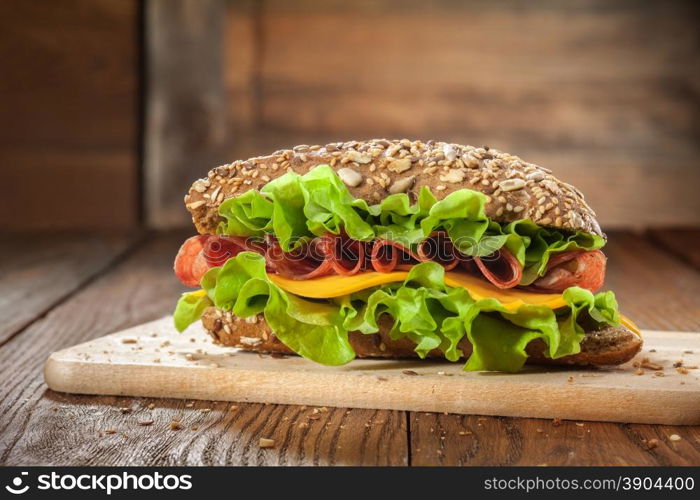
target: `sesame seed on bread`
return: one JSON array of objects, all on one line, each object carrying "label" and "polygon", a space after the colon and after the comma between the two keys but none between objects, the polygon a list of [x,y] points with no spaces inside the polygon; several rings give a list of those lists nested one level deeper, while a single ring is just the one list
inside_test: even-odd
[{"label": "sesame seed on bread", "polygon": [[240,195],[251,189],[260,189],[269,181],[289,171],[303,174],[320,164],[328,164],[336,170],[353,196],[374,204],[393,193],[406,192],[414,196],[422,186],[428,186],[437,198],[441,199],[454,191],[465,188],[479,191],[487,195],[486,214],[493,220],[502,223],[528,218],[541,226],[573,231],[579,230],[603,236],[593,211],[576,188],[555,178],[550,170],[524,161],[518,157],[491,148],[466,146],[435,141],[421,141],[374,139],[366,141],[352,141],[313,146],[304,145],[262,156],[221,166],[211,170],[206,178],[195,181],[184,200],[198,231],[202,234],[214,234],[220,219],[217,208],[226,199]]},{"label": "sesame seed on bread", "polygon": [[[545,355],[546,345],[539,339],[532,341],[527,347],[528,359],[529,363],[587,366],[618,365],[630,360],[641,350],[642,340],[637,335],[623,326],[605,328],[587,333],[581,343],[581,353],[556,359],[549,358]],[[243,319],[215,307],[209,307],[204,312],[201,323],[217,344],[258,352],[294,355],[295,353],[280,341],[271,330],[261,315]],[[378,320],[379,332],[374,334],[366,334],[356,331],[349,332],[348,339],[359,358],[416,358],[415,344],[408,339],[392,340],[389,335],[393,321],[386,315],[382,315]],[[458,344],[466,359],[471,353],[473,348],[466,338]],[[444,357],[439,350],[430,351],[429,357],[439,358]]]}]

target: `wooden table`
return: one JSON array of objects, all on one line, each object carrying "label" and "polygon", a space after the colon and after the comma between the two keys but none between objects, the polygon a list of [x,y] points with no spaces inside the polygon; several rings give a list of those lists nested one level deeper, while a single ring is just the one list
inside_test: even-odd
[{"label": "wooden table", "polygon": [[[182,288],[171,272],[172,259],[186,233],[126,236],[66,235],[17,236],[0,243],[0,420],[0,465],[492,465],[700,465],[700,426],[686,427],[503,418],[337,408],[326,411],[296,406],[106,397],[73,396],[49,391],[43,382],[42,365],[52,351],[168,314]],[[641,234],[612,233],[606,252],[609,258],[608,286],[617,292],[622,310],[644,328],[700,331],[700,231],[666,231]],[[276,447],[260,449],[259,438],[274,438]],[[169,424],[176,418],[184,428],[172,431]],[[668,439],[676,433],[681,440]]]}]

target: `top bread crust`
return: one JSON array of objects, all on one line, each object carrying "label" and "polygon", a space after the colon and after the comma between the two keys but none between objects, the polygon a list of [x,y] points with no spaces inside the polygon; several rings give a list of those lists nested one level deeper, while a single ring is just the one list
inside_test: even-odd
[{"label": "top bread crust", "polygon": [[302,175],[318,165],[327,164],[334,168],[353,196],[374,205],[391,194],[405,192],[414,200],[422,186],[428,186],[438,200],[462,188],[483,192],[487,196],[486,215],[501,224],[523,219],[530,219],[540,226],[572,231],[581,231],[603,236],[594,211],[587,204],[582,193],[573,186],[556,178],[550,170],[524,161],[519,157],[484,146],[477,147],[434,141],[373,139],[365,141],[349,141],[317,146],[300,145],[288,150],[280,150],[268,155],[235,162],[215,168],[205,178],[195,181],[184,200],[199,234],[214,234],[221,219],[217,208],[226,199],[238,196],[251,189],[260,189],[271,180],[292,171]]}]

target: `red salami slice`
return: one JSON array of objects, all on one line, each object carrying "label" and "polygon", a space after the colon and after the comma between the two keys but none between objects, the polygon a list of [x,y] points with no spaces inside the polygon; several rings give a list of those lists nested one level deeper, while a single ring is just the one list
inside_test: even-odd
[{"label": "red salami slice", "polygon": [[599,250],[592,251],[579,251],[567,252],[556,255],[549,260],[547,270],[544,276],[535,281],[531,286],[533,289],[551,292],[562,292],[573,285],[595,292],[601,288],[604,282],[606,267],[606,256]]},{"label": "red salami slice", "polygon": [[387,273],[397,270],[408,270],[421,261],[421,257],[403,245],[393,241],[381,239],[377,239],[373,243],[371,254],[371,264],[374,270],[378,272]]},{"label": "red salami slice", "polygon": [[445,232],[438,231],[433,233],[419,245],[417,253],[419,258],[422,262],[429,261],[433,261],[438,263],[444,267],[446,271],[453,270],[459,264],[461,255],[454,247],[451,240]]},{"label": "red salami slice", "polygon": [[184,242],[175,258],[174,267],[175,274],[180,281],[187,286],[192,287],[198,286],[201,278],[210,267],[203,253],[203,249],[209,237],[208,235],[200,235],[189,238]]},{"label": "red salami slice", "polygon": [[[368,243],[353,240],[343,233],[337,235],[329,234],[316,238],[292,252],[284,252],[274,236],[269,235],[262,241],[244,237],[201,235],[192,237],[185,241],[176,257],[174,267],[176,276],[187,286],[196,287],[208,269],[219,266],[242,251],[253,251],[265,257],[267,271],[298,280],[304,280],[332,274],[350,276],[369,269],[384,273],[400,270],[409,270],[420,262],[433,261],[439,263],[448,271],[455,269],[458,265],[471,274],[482,276],[498,288],[505,289],[517,286],[522,278],[523,269],[513,254],[504,247],[487,257],[468,257],[458,252],[445,232],[439,231],[432,234],[419,244],[416,252],[397,242],[381,239]],[[546,274],[527,288],[534,290],[553,292],[560,292],[571,286],[577,285],[595,292],[602,286],[605,276],[606,258],[600,250],[565,252],[552,256],[549,260]]]},{"label": "red salami slice", "polygon": [[356,274],[361,270],[366,268],[366,243],[349,238],[344,232],[338,235],[328,234],[320,238],[318,245],[319,250],[324,254],[325,258],[330,260],[332,269],[338,274],[346,276],[350,276]]},{"label": "red salami slice", "polygon": [[299,280],[311,279],[329,274],[333,271],[332,263],[332,259],[327,257],[319,247],[325,243],[320,239],[315,239],[308,244],[300,247],[292,252],[284,252],[277,241],[273,236],[268,236],[266,239],[267,246],[266,257],[267,264],[272,266],[279,275],[292,279]]},{"label": "red salami slice", "polygon": [[482,258],[478,257],[474,257],[474,261],[484,277],[494,285],[499,288],[503,289],[512,288],[518,285],[522,277],[523,269],[519,262],[511,252],[503,247],[490,255]]}]

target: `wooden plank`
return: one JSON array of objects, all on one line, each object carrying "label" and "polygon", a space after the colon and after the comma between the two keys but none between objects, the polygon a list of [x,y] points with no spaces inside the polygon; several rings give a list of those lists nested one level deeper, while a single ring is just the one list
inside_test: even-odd
[{"label": "wooden plank", "polygon": [[81,234],[70,235],[45,233],[31,234],[10,235],[0,243],[0,315],[3,319],[0,329],[0,346],[19,331],[83,285],[94,276],[110,266],[133,242],[135,238],[124,236],[100,236]]},{"label": "wooden plank", "polygon": [[153,0],[146,3],[146,44],[148,62],[148,94],[145,139],[145,203],[147,223],[154,227],[168,227],[187,224],[189,219],[182,205],[182,196],[196,178],[204,176],[209,169],[225,162],[219,149],[227,138],[223,78],[223,38],[225,3],[221,0]]},{"label": "wooden plank", "polygon": [[697,331],[700,326],[700,274],[692,268],[661,249],[646,238],[629,233],[610,233],[608,243],[604,250],[608,260],[608,272],[606,278],[605,288],[615,292],[622,311],[644,328],[689,331]]},{"label": "wooden plank", "polygon": [[[104,466],[144,465],[165,466],[190,465],[405,465],[407,460],[406,418],[403,412],[314,408],[308,407],[246,403],[231,403],[116,397],[95,397],[70,395],[48,391],[32,410],[32,422],[42,422],[38,428],[29,427],[6,460],[7,464],[63,464]],[[275,443],[274,448],[260,449],[260,438],[272,439]],[[172,421],[177,421],[182,429],[171,430]]]},{"label": "wooden plank", "polygon": [[0,80],[0,122],[4,125],[0,140],[0,171],[6,188],[0,200],[0,227],[18,230],[67,228],[113,230],[134,227],[138,221],[138,158],[139,100],[138,47],[139,4],[137,0],[114,2],[107,0],[68,0],[59,4],[49,0],[26,2],[14,0],[2,3],[0,7],[0,58],[3,62],[3,76]]},{"label": "wooden plank", "polygon": [[[632,363],[582,376],[580,369],[530,367],[517,374],[464,372],[461,364],[436,361],[358,359],[344,366],[328,367],[297,357],[275,359],[211,344],[207,333],[200,324],[193,325],[182,335],[175,330],[170,316],[52,353],[44,368],[46,383],[53,390],[76,394],[119,395],[308,405],[527,417],[542,417],[626,422],[700,425],[700,371],[695,369],[686,374],[678,374],[671,365],[680,359],[689,366],[700,366],[700,333],[644,331],[645,348],[654,350],[650,360],[669,370],[662,378],[637,376]],[[620,411],[620,402],[624,402],[628,409]],[[405,391],[407,383],[413,388]]]},{"label": "wooden plank", "polygon": [[[42,380],[41,367],[50,353],[73,344],[158,317],[172,310],[177,294],[184,289],[172,275],[171,261],[186,234],[149,237],[147,244],[109,274],[79,292],[0,348],[0,376],[4,382],[0,391],[0,464],[80,465],[84,464],[125,465],[265,464],[270,463],[306,464],[316,463],[361,464],[400,464],[408,461],[405,413],[350,410],[322,413],[319,421],[310,423],[308,428],[298,426],[312,410],[259,405],[241,405],[241,415],[225,410],[226,406],[200,402],[190,409],[182,402],[158,400],[65,396],[48,390]],[[120,407],[146,408],[151,401],[159,408],[153,425],[141,427],[137,422],[148,413],[121,414]],[[273,449],[258,449],[259,437],[273,438],[279,444]],[[179,419],[186,428],[178,432],[170,430],[170,421]],[[203,414],[199,409],[209,407],[214,410]],[[117,434],[105,434],[110,429],[119,430]],[[192,425],[201,426],[196,432],[191,430]],[[70,443],[71,452],[64,444]]]},{"label": "wooden plank", "polygon": [[[699,437],[700,427],[675,427],[652,425],[626,425],[586,422],[583,428],[565,420],[561,428],[554,429],[550,420],[428,415],[412,413],[410,426],[412,463],[418,465],[438,464],[445,465],[499,465],[504,464],[537,465],[543,463],[551,465],[602,465],[606,464],[653,465],[673,465],[696,464],[700,459]],[[609,258],[606,287],[615,291],[622,311],[645,328],[696,330],[700,327],[700,308],[696,299],[700,288],[700,274],[663,251],[640,235],[612,232],[604,251]],[[667,439],[673,433],[682,437],[682,444]],[[443,441],[435,430],[439,424],[445,430]],[[648,451],[648,441],[658,439],[658,446]],[[651,355],[649,348],[645,347],[645,355]],[[473,435],[459,435],[468,430]]]},{"label": "wooden plank", "polygon": [[[501,418],[436,414],[432,413],[412,413],[410,419],[412,465],[486,465],[490,466],[517,465],[573,465],[577,466],[624,465],[646,466],[663,465],[695,465],[700,462],[700,426],[661,426],[618,424],[595,422]],[[673,435],[680,437],[679,441],[670,440]]]},{"label": "wooden plank", "polygon": [[696,269],[700,271],[700,229],[655,229],[648,232],[649,236],[653,242],[679,258]]},{"label": "wooden plank", "polygon": [[248,2],[231,3],[228,13],[226,41],[226,83],[230,120],[236,139],[229,148],[228,160],[263,154],[298,143],[312,144],[377,136],[430,138],[497,147],[553,169],[558,176],[582,189],[607,227],[700,224],[700,199],[693,193],[700,180],[697,158],[700,152],[693,120],[698,105],[689,103],[700,74],[700,53],[693,20],[697,17],[697,6],[687,2],[647,2],[643,8],[631,2],[481,2],[402,2],[399,9],[394,2],[286,2],[272,0],[258,10]]}]

